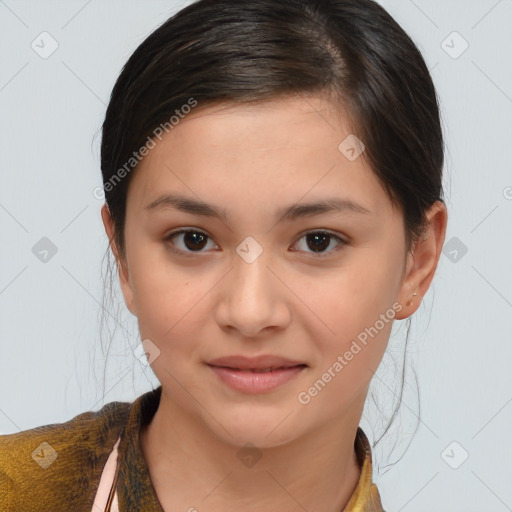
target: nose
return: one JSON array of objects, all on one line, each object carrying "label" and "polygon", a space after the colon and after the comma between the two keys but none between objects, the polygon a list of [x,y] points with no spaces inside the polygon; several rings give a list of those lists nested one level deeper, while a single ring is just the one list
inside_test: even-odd
[{"label": "nose", "polygon": [[291,317],[289,300],[292,294],[285,284],[285,280],[271,260],[267,255],[271,251],[263,251],[255,260],[245,259],[237,253],[233,259],[233,267],[220,283],[218,302],[216,309],[216,321],[222,329],[231,331],[236,330],[244,337],[258,337],[269,331],[284,329],[289,324]]}]

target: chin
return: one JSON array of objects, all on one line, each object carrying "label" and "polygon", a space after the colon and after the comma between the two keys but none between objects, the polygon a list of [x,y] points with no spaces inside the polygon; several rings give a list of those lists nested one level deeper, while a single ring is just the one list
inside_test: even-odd
[{"label": "chin", "polygon": [[262,448],[273,448],[294,441],[300,435],[298,426],[295,419],[292,418],[293,414],[287,417],[289,412],[283,414],[283,411],[292,411],[292,408],[279,407],[274,414],[262,410],[253,406],[251,413],[246,414],[238,411],[236,417],[231,417],[228,415],[216,415],[216,418],[220,425],[215,422],[208,421],[217,436],[225,443],[238,447],[242,447],[250,443],[255,446]]}]

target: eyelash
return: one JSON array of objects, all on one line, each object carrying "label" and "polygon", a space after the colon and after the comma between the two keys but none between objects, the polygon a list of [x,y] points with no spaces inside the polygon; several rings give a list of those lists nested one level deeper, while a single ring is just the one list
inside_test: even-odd
[{"label": "eyelash", "polygon": [[[301,240],[309,235],[317,234],[324,235],[336,240],[339,244],[337,248],[327,251],[321,252],[305,251],[309,254],[313,254],[315,258],[321,258],[326,257],[340,250],[343,246],[348,245],[348,242],[331,232],[324,230],[314,230],[305,233],[298,239]],[[212,240],[212,238],[201,230],[193,229],[182,229],[168,234],[164,239],[165,242],[170,242],[175,237],[182,234],[191,233],[199,234],[205,236],[208,240]],[[185,251],[172,246],[171,249],[176,252],[187,257],[193,257],[194,255],[206,251]],[[296,251],[300,253],[300,250]]]}]

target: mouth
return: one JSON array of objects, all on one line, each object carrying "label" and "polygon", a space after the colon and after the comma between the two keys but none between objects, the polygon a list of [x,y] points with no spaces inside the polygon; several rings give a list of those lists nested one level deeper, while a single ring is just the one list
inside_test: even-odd
[{"label": "mouth", "polygon": [[249,357],[241,355],[233,355],[231,356],[226,356],[207,361],[207,364],[211,366],[229,368],[234,370],[251,371],[261,371],[263,372],[274,371],[278,369],[284,369],[299,366],[307,366],[303,361],[290,359],[288,358],[276,355],[262,355],[254,357]]},{"label": "mouth", "polygon": [[236,391],[247,394],[257,394],[268,393],[275,390],[289,382],[308,368],[307,364],[301,363],[297,364],[280,366],[254,367],[247,367],[243,368],[230,366],[215,365],[207,364],[223,384]]},{"label": "mouth", "polygon": [[303,364],[291,366],[270,367],[264,368],[241,368],[225,366],[212,365],[208,365],[217,368],[223,368],[229,370],[242,372],[263,373],[267,373],[274,372],[280,370],[288,370],[299,367],[307,367],[307,365]]}]

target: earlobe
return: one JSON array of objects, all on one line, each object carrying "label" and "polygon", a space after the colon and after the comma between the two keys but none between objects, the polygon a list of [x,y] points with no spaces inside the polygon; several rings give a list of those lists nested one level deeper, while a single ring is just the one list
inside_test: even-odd
[{"label": "earlobe", "polygon": [[120,280],[120,284],[125,302],[127,307],[132,314],[136,316],[136,313],[134,305],[134,296],[127,266],[120,257],[114,239],[115,230],[113,221],[107,206],[105,203],[101,209],[101,215],[110,246],[115,258]]},{"label": "earlobe", "polygon": [[400,291],[398,299],[403,308],[395,319],[404,319],[410,316],[418,309],[425,294],[427,293],[436,271],[445,237],[447,222],[447,212],[445,204],[440,201],[436,201],[429,210],[427,216],[427,224],[424,232],[407,256],[406,273]]}]

